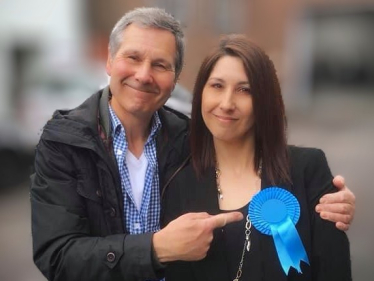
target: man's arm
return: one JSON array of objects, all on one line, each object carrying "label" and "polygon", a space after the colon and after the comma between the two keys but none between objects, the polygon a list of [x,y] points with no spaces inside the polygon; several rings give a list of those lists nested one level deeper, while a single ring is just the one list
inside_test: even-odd
[{"label": "man's arm", "polygon": [[316,207],[316,211],[320,214],[321,218],[331,221],[336,223],[337,228],[344,231],[348,230],[353,220],[355,211],[355,196],[349,188],[345,185],[345,181],[342,176],[338,175],[333,180],[333,185],[339,190],[335,193],[325,194],[320,200],[318,205]]},{"label": "man's arm", "polygon": [[213,233],[214,229],[225,226],[226,224],[243,219],[243,215],[239,212],[232,212],[216,215],[210,215],[207,213],[189,213],[182,215],[169,223],[166,227],[153,235],[153,244],[155,251],[155,253],[160,262],[167,262],[179,260],[184,261],[194,261],[203,259],[206,255],[210,247],[210,244],[213,239]]},{"label": "man's arm", "polygon": [[[315,281],[335,280],[344,281],[352,281],[349,242],[346,233],[337,229],[334,224],[321,218],[316,212],[310,212],[311,216],[312,243],[311,251],[308,257],[312,266],[311,275],[311,279]],[[332,176],[324,153],[320,150],[314,150],[308,157],[310,160],[306,169],[304,181],[306,183],[310,207],[315,206],[323,193],[325,197],[329,193],[334,192],[335,188],[332,184],[331,180]]]},{"label": "man's arm", "polygon": [[[69,147],[46,141],[41,141],[37,148],[35,160],[35,173],[32,177],[30,194],[32,215],[33,257],[36,265],[48,280],[60,281],[111,280],[140,280],[155,279],[159,277],[153,272],[152,255],[152,233],[147,233],[136,235],[117,234],[104,236],[92,233],[90,220],[100,218],[93,213],[88,213],[85,199],[76,191],[83,180],[79,177],[71,157],[75,155]],[[97,206],[97,213],[103,212],[99,202],[89,202]],[[100,223],[105,224],[105,220]]]}]

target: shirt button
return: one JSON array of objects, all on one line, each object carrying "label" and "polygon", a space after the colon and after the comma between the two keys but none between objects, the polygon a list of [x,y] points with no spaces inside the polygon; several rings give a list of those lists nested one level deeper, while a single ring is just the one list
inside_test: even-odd
[{"label": "shirt button", "polygon": [[113,262],[115,261],[115,254],[112,252],[108,252],[107,255],[107,261],[112,263]]},{"label": "shirt button", "polygon": [[137,230],[141,228],[141,227],[140,223],[134,223],[134,228]]},{"label": "shirt button", "polygon": [[96,194],[98,197],[102,197],[102,194],[100,190],[96,190]]},{"label": "shirt button", "polygon": [[123,152],[121,152],[123,151],[118,149],[117,152],[118,155],[122,155]]}]

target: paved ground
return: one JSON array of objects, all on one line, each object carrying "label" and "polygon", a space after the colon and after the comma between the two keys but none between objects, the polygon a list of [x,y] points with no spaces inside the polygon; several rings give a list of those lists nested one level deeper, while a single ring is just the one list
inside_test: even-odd
[{"label": "paved ground", "polygon": [[[367,94],[358,95],[353,93],[339,96],[333,95],[318,97],[311,108],[302,113],[295,113],[289,114],[289,142],[295,144],[322,148],[326,154],[333,174],[340,173],[346,177],[348,186],[354,191],[357,197],[357,209],[355,221],[348,233],[351,243],[351,251],[354,281],[371,281],[374,274],[374,264],[372,260],[374,253],[374,227],[373,212],[371,207],[374,203],[374,186],[373,182],[374,168],[374,96],[371,97]],[[0,281],[41,281],[45,280],[33,265],[31,255],[31,243],[30,214],[28,196],[28,186],[25,184],[6,194],[0,194]]]},{"label": "paved ground", "polygon": [[0,280],[5,281],[42,281],[46,280],[36,268],[32,261],[32,253],[30,214],[29,196],[27,183],[23,185],[16,187],[12,193],[1,194],[0,201],[0,222],[1,226],[0,231]]}]

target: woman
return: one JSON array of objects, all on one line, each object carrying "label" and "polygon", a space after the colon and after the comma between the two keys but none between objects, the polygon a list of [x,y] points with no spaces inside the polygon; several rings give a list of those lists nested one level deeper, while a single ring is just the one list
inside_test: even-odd
[{"label": "woman", "polygon": [[345,233],[336,229],[333,223],[321,219],[314,209],[321,196],[334,190],[331,173],[323,152],[317,149],[286,146],[286,117],[279,84],[273,64],[267,55],[243,35],[230,35],[221,39],[218,46],[204,61],[199,71],[195,85],[191,121],[191,157],[167,188],[164,199],[163,225],[187,212],[206,212],[216,214],[232,211],[240,211],[246,219],[215,230],[211,247],[204,259],[197,262],[177,262],[169,264],[166,274],[167,281],[184,280],[351,280],[351,275],[348,238]]}]

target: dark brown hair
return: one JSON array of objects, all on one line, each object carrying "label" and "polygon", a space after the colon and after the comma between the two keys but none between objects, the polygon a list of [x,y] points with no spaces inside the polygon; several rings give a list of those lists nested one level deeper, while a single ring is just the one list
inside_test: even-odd
[{"label": "dark brown hair", "polygon": [[203,120],[201,111],[202,103],[202,95],[204,87],[214,67],[219,59],[225,56],[231,56],[238,57],[243,63],[248,79],[250,85],[253,105],[254,117],[255,147],[255,169],[258,170],[261,160],[263,164],[263,171],[267,176],[271,184],[290,182],[289,165],[287,152],[286,131],[287,124],[286,120],[284,104],[282,99],[280,86],[273,63],[263,50],[243,35],[237,35],[233,34],[222,37],[217,47],[206,57],[201,66],[197,76],[193,94],[191,121],[191,149],[193,166],[199,178],[206,172],[208,168],[215,167],[215,153],[212,135],[206,126]]}]

